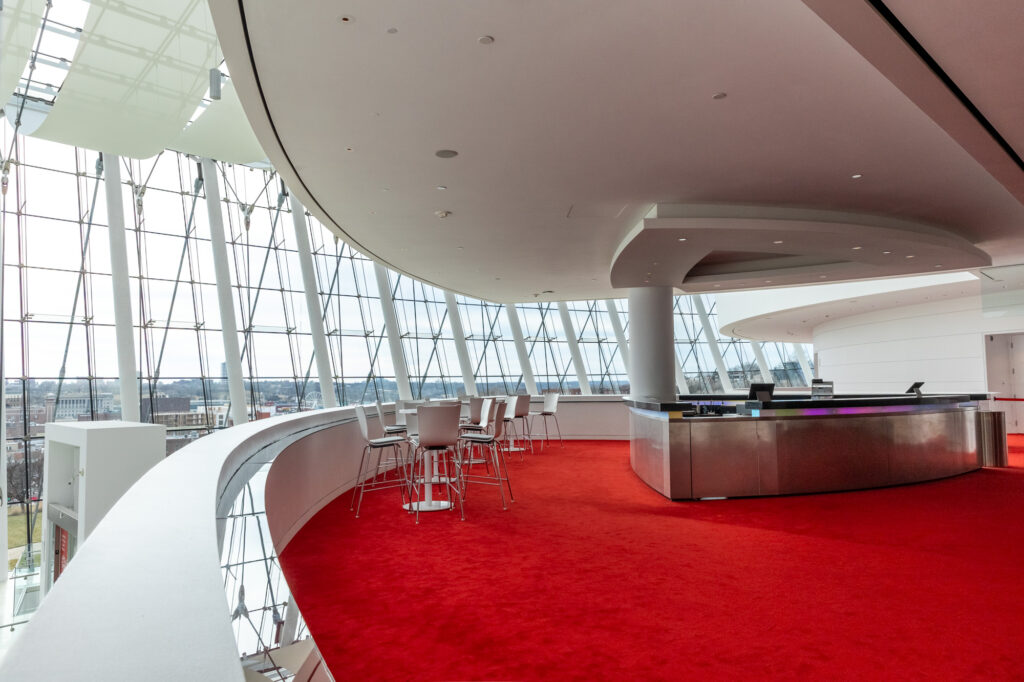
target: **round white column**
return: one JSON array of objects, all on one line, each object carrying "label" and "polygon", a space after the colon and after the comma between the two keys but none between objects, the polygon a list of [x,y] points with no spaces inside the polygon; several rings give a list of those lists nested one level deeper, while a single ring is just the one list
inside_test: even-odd
[{"label": "round white column", "polygon": [[629,290],[629,337],[630,359],[629,372],[632,397],[669,401],[677,399],[676,382],[673,312],[673,288],[668,286],[633,288]]}]

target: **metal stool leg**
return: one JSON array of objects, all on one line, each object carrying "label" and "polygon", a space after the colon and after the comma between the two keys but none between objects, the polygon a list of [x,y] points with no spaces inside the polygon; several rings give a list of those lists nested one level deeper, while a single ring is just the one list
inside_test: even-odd
[{"label": "metal stool leg", "polygon": [[360,464],[359,471],[357,475],[356,484],[353,490],[353,495],[350,507],[350,511],[355,510],[356,498],[362,487],[362,475],[366,456],[369,445],[363,447]]}]

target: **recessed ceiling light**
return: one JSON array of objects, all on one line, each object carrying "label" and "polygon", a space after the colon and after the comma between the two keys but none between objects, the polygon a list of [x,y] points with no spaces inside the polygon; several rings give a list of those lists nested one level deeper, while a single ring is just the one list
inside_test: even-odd
[{"label": "recessed ceiling light", "polygon": [[765,283],[772,283],[772,280],[765,280]]},{"label": "recessed ceiling light", "polygon": [[825,279],[828,277],[825,275],[821,275],[820,274],[819,279]]},{"label": "recessed ceiling light", "polygon": [[852,180],[853,179],[859,179],[863,177],[863,175],[859,173],[851,175]]},{"label": "recessed ceiling light", "polygon": [[716,288],[718,288],[722,285],[718,284],[714,284],[715,289]]},{"label": "recessed ceiling light", "polygon": [[388,29],[387,28],[387,33],[392,34],[396,34],[398,31],[398,29],[393,27]]},{"label": "recessed ceiling light", "polygon": [[485,35],[478,38],[478,43],[485,45],[489,45],[495,43],[495,38],[489,35]]},{"label": "recessed ceiling light", "polygon": [[911,259],[915,257],[913,254],[912,254],[904,256],[907,259]]},{"label": "recessed ceiling light", "polygon": [[353,152],[354,150],[354,148],[352,147],[346,147],[346,151],[349,152]]},{"label": "recessed ceiling light", "polygon": [[687,238],[683,237],[682,238],[678,238],[678,240],[679,242],[683,242],[687,241]]},{"label": "recessed ceiling light", "polygon": [[337,18],[338,23],[353,23],[355,20],[353,16],[347,15],[342,15]]},{"label": "recessed ceiling light", "polygon": [[778,245],[785,243],[782,241],[784,240],[775,240],[774,239],[773,244]]},{"label": "recessed ceiling light", "polygon": [[860,250],[864,247],[860,246],[856,246],[852,247],[852,250]]},{"label": "recessed ceiling light", "polygon": [[716,92],[712,97],[712,99],[716,100],[720,100],[724,99],[729,95],[725,92]]},{"label": "recessed ceiling light", "polygon": [[937,268],[941,268],[944,266],[941,264],[937,264],[933,267]]},{"label": "recessed ceiling light", "polygon": [[447,189],[447,187],[443,185],[439,185],[435,187],[437,188],[435,189],[443,191]]},{"label": "recessed ceiling light", "polygon": [[451,211],[445,210],[439,210],[435,212],[435,214],[438,218],[444,219],[448,217],[452,214]]},{"label": "recessed ceiling light", "polygon": [[884,255],[888,255],[892,253],[891,251],[883,251],[882,254]]},{"label": "recessed ceiling light", "polygon": [[454,150],[448,149],[442,149],[435,152],[435,155],[440,158],[452,158],[457,156],[458,152]]}]

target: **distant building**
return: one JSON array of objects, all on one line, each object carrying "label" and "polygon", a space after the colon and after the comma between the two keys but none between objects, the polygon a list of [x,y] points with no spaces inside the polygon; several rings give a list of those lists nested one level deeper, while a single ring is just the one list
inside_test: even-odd
[{"label": "distant building", "polygon": [[187,397],[170,397],[159,395],[151,399],[147,396],[142,398],[140,402],[140,421],[147,423],[151,421],[154,423],[165,423],[151,418],[154,413],[158,415],[168,413],[187,413],[191,411],[191,398]]},{"label": "distant building", "polygon": [[169,428],[196,427],[205,427],[207,424],[205,413],[195,412],[159,412],[153,416],[153,423],[164,425]]},{"label": "distant building", "polygon": [[61,421],[78,420],[80,416],[92,417],[94,413],[108,413],[113,411],[113,393],[96,393],[91,396],[87,394],[60,395],[59,401],[55,395],[48,395],[45,400],[46,410],[46,421]]}]

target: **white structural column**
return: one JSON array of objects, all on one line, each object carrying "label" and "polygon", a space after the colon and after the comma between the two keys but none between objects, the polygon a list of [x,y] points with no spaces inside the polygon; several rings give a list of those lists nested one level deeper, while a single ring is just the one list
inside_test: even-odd
[{"label": "white structural column", "polygon": [[798,343],[793,343],[798,362],[800,365],[803,371],[805,379],[809,384],[812,379],[815,378],[814,373],[811,367],[806,354],[802,345]]},{"label": "white structural column", "polygon": [[140,401],[135,365],[135,351],[132,326],[131,289],[128,266],[119,155],[103,154],[104,180],[108,219],[108,229],[112,282],[116,347],[120,390],[122,421],[140,422]]},{"label": "white structural column", "polygon": [[513,336],[514,343],[519,360],[524,383],[528,394],[537,396],[538,392],[531,365],[529,355],[526,348],[525,341],[517,311],[514,304],[506,304],[505,307],[507,317]]},{"label": "white structural column", "polygon": [[237,329],[231,285],[229,264],[224,229],[217,167],[212,160],[204,158],[201,162],[203,173],[207,209],[210,227],[212,252],[226,366],[232,419],[234,426],[248,422],[248,414],[244,389]]},{"label": "white structural column", "polygon": [[477,389],[464,331],[455,296],[452,292],[445,291],[445,300],[458,360],[463,378],[466,395],[477,396]]},{"label": "white structural column", "polygon": [[407,367],[404,356],[404,352],[401,341],[401,332],[399,328],[387,270],[381,263],[374,262],[374,268],[385,325],[385,331],[388,341],[400,400],[411,400],[412,396]]},{"label": "white structural column", "polygon": [[673,308],[673,289],[668,286],[633,288],[629,290],[630,340],[631,361],[630,368],[630,394],[635,398],[646,398],[663,401],[671,401],[677,399],[676,385],[678,366],[675,351]]},{"label": "white structural column", "polygon": [[629,371],[629,351],[628,344],[616,303],[613,299],[606,299],[605,305],[616,339],[622,361],[627,374]]},{"label": "white structural column", "polygon": [[559,301],[558,307],[561,320],[580,389],[582,395],[588,396],[592,394],[587,373],[582,357],[574,327],[566,302]]},{"label": "white structural column", "polygon": [[293,226],[296,234],[297,252],[303,282],[306,305],[320,388],[324,408],[338,407],[334,387],[330,359],[323,323],[323,316],[311,250],[307,223],[305,219],[305,209],[292,193],[290,198]]},{"label": "white structural column", "polygon": [[717,343],[717,336],[714,331],[701,295],[696,293],[692,297],[698,312],[702,327],[702,329],[718,373],[724,391],[728,392],[734,390],[726,367]]},{"label": "white structural column", "polygon": [[763,382],[768,383],[775,383],[763,351],[762,343],[755,340],[750,340],[750,346],[754,354],[757,365]]}]

